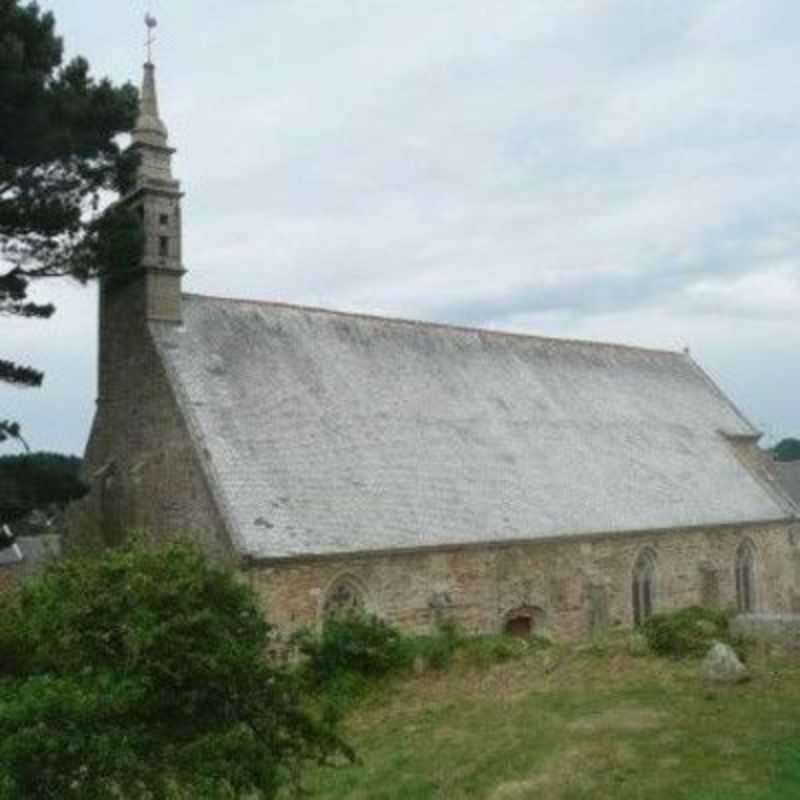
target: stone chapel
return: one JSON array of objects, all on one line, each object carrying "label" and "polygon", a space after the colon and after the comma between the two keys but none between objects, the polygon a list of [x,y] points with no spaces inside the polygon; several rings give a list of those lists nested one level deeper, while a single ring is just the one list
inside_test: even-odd
[{"label": "stone chapel", "polygon": [[256,589],[272,622],[285,633],[349,609],[365,609],[407,629],[423,631],[448,618],[469,630],[525,633],[547,627],[555,636],[572,637],[610,625],[634,626],[656,611],[698,603],[747,611],[800,611],[800,513],[756,448],[760,434],[687,353],[515,334],[283,304],[187,294],[182,289],[181,188],[171,171],[172,148],[158,110],[154,65],[147,62],[132,147],[141,157],[136,187],[120,201],[141,214],[147,238],[139,270],[106,276],[100,288],[98,405],[85,456],[92,491],[72,520],[73,541],[93,529],[110,545],[134,529],[146,529],[154,538],[191,537],[212,557],[236,567]]}]

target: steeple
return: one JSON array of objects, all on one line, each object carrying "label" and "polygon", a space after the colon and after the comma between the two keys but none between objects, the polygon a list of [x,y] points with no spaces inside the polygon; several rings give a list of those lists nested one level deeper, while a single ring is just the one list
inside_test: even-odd
[{"label": "steeple", "polygon": [[134,142],[151,144],[158,146],[166,146],[168,135],[166,127],[160,118],[159,114],[157,92],[155,80],[155,65],[149,61],[144,64],[144,74],[140,96],[139,113],[133,133]]},{"label": "steeple", "polygon": [[181,280],[184,270],[182,266],[181,219],[180,201],[182,196],[179,182],[173,177],[171,161],[175,150],[169,146],[167,129],[160,117],[155,76],[155,67],[150,58],[151,33],[156,21],[149,15],[146,20],[150,33],[148,40],[148,59],[144,66],[138,117],[132,133],[131,149],[139,158],[134,188],[122,201],[139,212],[143,222],[145,241],[141,266],[146,283],[145,313],[148,320],[181,322]]},{"label": "steeple", "polygon": [[143,396],[145,388],[130,365],[142,362],[148,352],[151,325],[180,324],[182,320],[181,282],[184,272],[181,253],[181,190],[179,182],[173,177],[171,163],[174,150],[169,145],[167,129],[160,116],[156,84],[156,70],[151,57],[150,48],[155,20],[148,15],[148,55],[144,68],[139,107],[129,151],[137,157],[138,164],[131,189],[118,203],[140,216],[144,235],[144,248],[138,268],[130,270],[112,270],[101,277],[99,299],[98,412],[104,420],[115,419],[116,409],[127,409],[124,415],[129,416],[131,398]]}]

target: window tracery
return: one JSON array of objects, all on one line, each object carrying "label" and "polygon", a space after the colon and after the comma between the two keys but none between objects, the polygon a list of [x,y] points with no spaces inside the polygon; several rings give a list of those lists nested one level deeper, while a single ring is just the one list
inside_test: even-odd
[{"label": "window tracery", "polygon": [[328,618],[341,618],[349,616],[363,614],[366,609],[366,600],[365,593],[361,586],[350,576],[344,576],[334,581],[326,594],[323,609],[323,617]]}]

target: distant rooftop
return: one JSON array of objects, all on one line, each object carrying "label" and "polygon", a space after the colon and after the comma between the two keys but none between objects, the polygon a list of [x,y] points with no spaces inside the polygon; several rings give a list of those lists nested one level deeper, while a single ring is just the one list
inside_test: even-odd
[{"label": "distant rooftop", "polygon": [[774,462],[774,466],[779,479],[784,490],[794,501],[800,509],[800,460],[788,462]]}]

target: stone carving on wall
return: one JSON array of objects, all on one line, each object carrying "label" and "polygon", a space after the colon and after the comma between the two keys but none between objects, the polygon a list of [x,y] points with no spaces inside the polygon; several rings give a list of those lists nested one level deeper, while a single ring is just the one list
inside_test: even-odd
[{"label": "stone carving on wall", "polygon": [[438,591],[431,594],[428,604],[434,624],[440,624],[450,617],[454,605],[452,597],[449,592],[443,591]]},{"label": "stone carving on wall", "polygon": [[600,633],[609,627],[609,615],[607,589],[604,583],[600,582],[590,582],[585,589],[585,597],[587,616],[587,625],[589,632],[593,634]]}]

